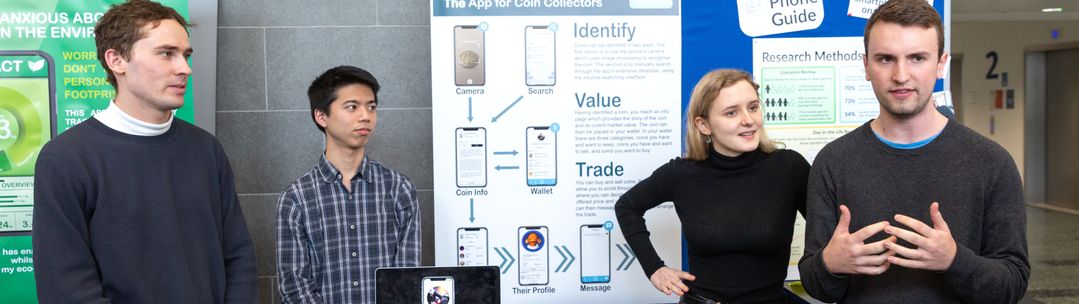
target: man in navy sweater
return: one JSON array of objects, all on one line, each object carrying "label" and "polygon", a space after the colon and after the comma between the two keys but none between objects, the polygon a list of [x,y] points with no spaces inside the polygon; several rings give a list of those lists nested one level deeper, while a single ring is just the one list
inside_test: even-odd
[{"label": "man in navy sweater", "polygon": [[829,302],[872,303],[1016,303],[1023,297],[1030,272],[1026,243],[1025,210],[1020,178],[1012,157],[999,145],[929,107],[933,102],[931,95],[936,80],[943,75],[948,56],[943,50],[943,28],[937,11],[924,0],[892,0],[879,7],[869,20],[865,32],[865,71],[880,105],[880,116],[832,142],[819,152],[810,173],[807,200],[806,251],[798,266],[807,291],[816,298]]},{"label": "man in navy sweater", "polygon": [[98,57],[117,93],[107,109],[56,137],[41,150],[35,173],[33,244],[38,297],[41,303],[254,303],[258,295],[253,246],[235,192],[232,172],[223,149],[212,135],[175,117],[174,110],[183,105],[190,68],[187,60],[191,53],[186,20],[172,9],[147,0],[133,0],[113,7],[103,15],[95,29]]}]

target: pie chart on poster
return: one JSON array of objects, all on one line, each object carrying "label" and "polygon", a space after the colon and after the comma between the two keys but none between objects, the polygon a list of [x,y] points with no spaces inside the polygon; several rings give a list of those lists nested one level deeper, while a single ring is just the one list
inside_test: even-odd
[{"label": "pie chart on poster", "polygon": [[0,176],[32,175],[35,155],[45,142],[44,132],[47,128],[32,101],[20,92],[8,87],[0,86]]}]

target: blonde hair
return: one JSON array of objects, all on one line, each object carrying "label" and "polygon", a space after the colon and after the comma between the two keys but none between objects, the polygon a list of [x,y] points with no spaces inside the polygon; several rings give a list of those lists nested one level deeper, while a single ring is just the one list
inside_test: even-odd
[{"label": "blonde hair", "polygon": [[[690,102],[686,110],[686,134],[685,143],[687,148],[684,157],[691,160],[704,160],[708,158],[711,145],[704,140],[708,138],[699,131],[694,120],[697,116],[706,119],[713,102],[719,95],[721,90],[732,86],[740,81],[745,81],[752,85],[755,90],[759,89],[759,85],[752,80],[752,76],[748,73],[737,69],[716,69],[703,76],[696,85],[690,97]],[[763,127],[759,132],[759,149],[766,153],[773,153],[777,148],[777,143],[769,139]]]}]

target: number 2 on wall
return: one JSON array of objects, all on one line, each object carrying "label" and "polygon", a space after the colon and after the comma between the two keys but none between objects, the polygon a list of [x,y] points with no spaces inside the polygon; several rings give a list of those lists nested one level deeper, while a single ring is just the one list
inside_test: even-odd
[{"label": "number 2 on wall", "polygon": [[986,54],[986,58],[991,60],[991,64],[988,71],[987,70],[986,79],[999,79],[999,74],[994,72],[996,66],[998,61],[998,55],[996,51],[991,51]]}]

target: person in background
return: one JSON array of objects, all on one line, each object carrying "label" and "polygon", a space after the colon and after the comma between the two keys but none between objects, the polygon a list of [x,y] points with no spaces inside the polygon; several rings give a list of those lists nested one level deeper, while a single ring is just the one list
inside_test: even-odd
[{"label": "person in background", "polygon": [[[788,302],[782,284],[786,276],[796,213],[804,211],[807,177],[811,166],[798,152],[779,148],[766,135],[763,126],[763,109],[757,91],[758,87],[749,74],[738,70],[720,69],[706,74],[694,88],[686,114],[686,155],[663,165],[620,197],[614,208],[622,232],[654,287],[665,294],[680,294],[682,303],[714,303],[718,302],[781,303]],[[688,260],[692,274],[667,266],[658,255],[650,240],[644,217],[645,211],[671,200],[679,217],[688,247]]]},{"label": "person in background", "polygon": [[354,66],[340,66],[328,70],[313,81],[308,90],[312,117],[316,125],[325,135],[325,152],[313,169],[301,176],[285,189],[279,200],[277,222],[277,251],[280,292],[283,303],[375,303],[375,270],[380,267],[419,266],[420,240],[420,208],[415,188],[407,177],[370,158],[366,149],[376,125],[379,84],[372,74]]}]

